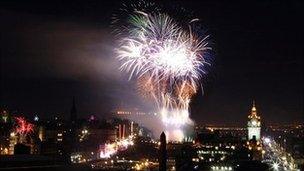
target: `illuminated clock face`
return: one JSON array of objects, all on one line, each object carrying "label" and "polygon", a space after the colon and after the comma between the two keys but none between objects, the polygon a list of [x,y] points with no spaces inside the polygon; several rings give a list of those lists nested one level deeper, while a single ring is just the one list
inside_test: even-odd
[{"label": "illuminated clock face", "polygon": [[256,121],[252,121],[252,125],[255,126],[257,125],[257,122]]}]

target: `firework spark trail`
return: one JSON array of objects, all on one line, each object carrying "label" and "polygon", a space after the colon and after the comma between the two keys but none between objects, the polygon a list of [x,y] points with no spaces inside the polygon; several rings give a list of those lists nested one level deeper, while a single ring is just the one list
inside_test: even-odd
[{"label": "firework spark trail", "polygon": [[133,11],[129,13],[127,25],[123,25],[119,35],[121,36],[119,45],[116,51],[118,60],[122,62],[119,70],[129,73],[129,79],[134,78],[138,79],[138,86],[139,90],[144,96],[153,98],[158,106],[164,124],[176,128],[175,132],[180,134],[183,125],[192,123],[188,110],[191,97],[196,93],[200,83],[199,81],[204,73],[204,65],[211,65],[205,60],[204,55],[206,51],[211,49],[208,44],[208,35],[203,37],[196,32],[192,27],[199,19],[193,19],[186,23],[178,22],[167,14],[160,12],[146,12],[147,5],[143,10],[139,10],[139,6],[133,5]]}]

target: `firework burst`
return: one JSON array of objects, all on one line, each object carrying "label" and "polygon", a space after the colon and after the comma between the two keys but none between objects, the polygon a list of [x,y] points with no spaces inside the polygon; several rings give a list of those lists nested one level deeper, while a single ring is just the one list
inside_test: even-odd
[{"label": "firework burst", "polygon": [[33,124],[32,124],[28,122],[22,117],[15,117],[16,123],[17,121],[16,132],[18,133],[23,135],[23,134],[25,135],[29,133],[33,132]]},{"label": "firework burst", "polygon": [[[153,8],[157,11],[152,11],[148,5],[139,4],[133,5],[127,10],[123,10],[127,15],[126,22],[115,29],[119,36],[119,44],[116,50],[118,60],[121,61],[120,70],[129,74],[129,79],[135,78],[138,82],[139,91],[146,97],[153,98],[158,106],[163,122],[168,125],[178,128],[179,132],[183,125],[191,123],[188,110],[191,97],[196,93],[200,83],[199,81],[204,73],[204,69],[206,65],[210,65],[205,58],[205,53],[211,49],[207,40],[209,36],[199,34],[194,27],[198,19],[190,19],[187,21],[178,21],[165,12],[161,12],[160,8]],[[115,23],[123,20],[116,16]]]}]

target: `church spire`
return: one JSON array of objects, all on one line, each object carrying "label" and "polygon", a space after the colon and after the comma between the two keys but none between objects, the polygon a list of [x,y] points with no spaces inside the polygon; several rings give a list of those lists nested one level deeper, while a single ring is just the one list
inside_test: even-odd
[{"label": "church spire", "polygon": [[256,111],[255,100],[253,100],[252,104],[251,115],[256,115]]},{"label": "church spire", "polygon": [[75,97],[73,97],[72,107],[70,113],[70,118],[72,122],[75,122],[77,119],[77,113],[75,101]]}]

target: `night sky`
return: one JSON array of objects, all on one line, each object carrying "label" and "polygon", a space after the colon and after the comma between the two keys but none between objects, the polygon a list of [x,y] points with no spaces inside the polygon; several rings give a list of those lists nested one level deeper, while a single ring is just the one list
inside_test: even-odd
[{"label": "night sky", "polygon": [[[104,118],[110,111],[120,106],[138,107],[146,110],[151,109],[150,104],[144,101],[138,96],[133,82],[128,82],[126,76],[119,72],[117,63],[113,54],[115,44],[111,31],[110,23],[112,14],[120,7],[121,1],[75,1],[71,2],[51,1],[14,1],[9,0],[0,2],[0,31],[1,61],[0,108],[4,108],[19,112],[29,116],[36,114],[46,117],[56,114],[68,116],[72,101],[72,96],[76,97],[77,108],[80,115],[95,114]],[[304,122],[303,108],[303,57],[304,17],[303,13],[304,5],[303,1],[288,1],[284,2],[271,0],[266,1],[234,1],[198,0],[170,1],[161,1],[166,5],[179,4],[199,17],[207,32],[212,38],[212,44],[214,53],[212,66],[203,82],[204,94],[200,93],[194,97],[191,106],[192,118],[198,123],[237,125],[241,126],[246,124],[246,119],[251,107],[252,100],[256,99],[257,109],[265,123],[285,123]]]}]

